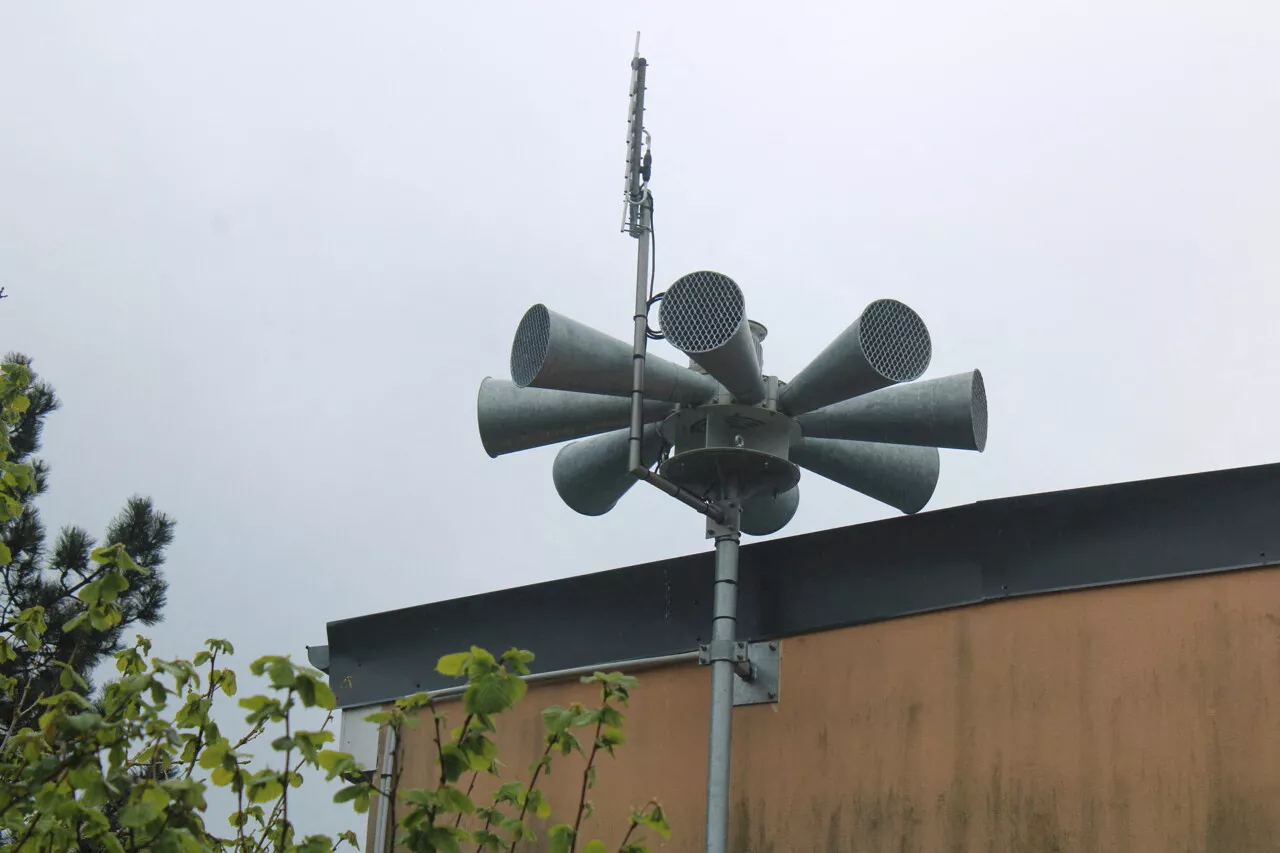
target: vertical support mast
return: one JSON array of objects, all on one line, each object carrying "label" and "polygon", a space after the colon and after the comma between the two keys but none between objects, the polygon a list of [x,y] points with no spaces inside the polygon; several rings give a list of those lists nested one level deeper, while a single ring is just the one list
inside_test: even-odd
[{"label": "vertical support mast", "polygon": [[639,33],[632,62],[624,230],[638,240],[634,322],[632,398],[628,465],[630,472],[708,517],[708,538],[716,539],[713,632],[707,655],[712,666],[705,845],[706,853],[726,853],[735,662],[740,505],[733,494],[723,493],[712,503],[650,470],[642,459],[643,398],[648,330],[649,301],[647,293],[652,232],[652,197],[647,187],[651,157],[645,150],[644,97],[647,61],[639,55]]}]

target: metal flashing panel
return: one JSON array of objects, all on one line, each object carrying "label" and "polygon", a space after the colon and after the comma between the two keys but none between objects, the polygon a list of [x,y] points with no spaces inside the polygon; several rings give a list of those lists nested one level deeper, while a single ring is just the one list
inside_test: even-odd
[{"label": "metal flashing panel", "polygon": [[[1251,467],[1004,499],[745,545],[740,554],[739,637],[756,642],[1011,597],[1280,564],[1280,464]],[[452,684],[433,671],[438,656],[475,644],[496,650],[516,645],[537,652],[536,671],[567,669],[610,661],[692,652],[707,642],[711,622],[712,554],[709,552],[334,622],[328,625],[330,679],[342,707],[372,703]]]}]

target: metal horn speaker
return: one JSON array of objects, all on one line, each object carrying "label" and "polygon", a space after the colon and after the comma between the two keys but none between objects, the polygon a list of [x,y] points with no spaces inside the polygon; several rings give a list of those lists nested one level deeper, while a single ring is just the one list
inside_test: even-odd
[{"label": "metal horn speaker", "polygon": [[[618,397],[534,388],[520,388],[510,381],[486,378],[481,383],[477,401],[477,417],[482,445],[490,457],[594,435],[628,426],[630,422],[630,400]],[[659,421],[671,412],[672,403],[644,400],[643,416],[646,423]]]},{"label": "metal horn speaker", "polygon": [[792,444],[790,454],[793,462],[819,475],[894,507],[907,514],[916,513],[928,503],[935,489],[939,476],[939,454],[937,448],[908,446],[833,439],[815,439],[806,437]]},{"label": "metal horn speaker", "polygon": [[[516,386],[626,397],[632,393],[633,346],[536,304],[527,311],[519,324],[511,349],[511,375]],[[708,376],[649,355],[645,364],[645,398],[696,405],[710,400],[717,391],[716,382]]]},{"label": "metal horn speaker", "polygon": [[761,373],[760,353],[747,317],[744,296],[739,286],[729,277],[717,272],[699,271],[682,276],[666,292],[660,304],[659,319],[662,332],[669,343],[687,355],[729,391],[737,403],[755,404],[765,400],[766,388]]},{"label": "metal horn speaker", "polygon": [[754,496],[743,501],[740,522],[742,532],[756,536],[764,536],[781,530],[796,514],[799,502],[799,487],[795,486],[788,490],[778,493],[767,493]]},{"label": "metal horn speaker", "polygon": [[[552,473],[555,487],[562,500],[573,510],[586,516],[600,516],[611,510],[617,502],[638,480],[628,469],[629,441],[629,429],[623,429],[565,445],[554,460]],[[656,461],[663,444],[657,425],[651,424],[644,428],[642,444],[642,460],[648,465]]]},{"label": "metal horn speaker", "polygon": [[978,369],[968,372],[940,378],[892,386],[800,416],[796,419],[806,437],[853,440],[983,451],[987,436],[987,403],[983,379]]},{"label": "metal horn speaker", "polygon": [[848,327],[793,379],[779,395],[779,407],[791,415],[796,416],[898,383],[916,379],[926,370],[931,359],[931,340],[923,320],[908,306],[893,299],[880,299],[870,304],[853,324]]}]

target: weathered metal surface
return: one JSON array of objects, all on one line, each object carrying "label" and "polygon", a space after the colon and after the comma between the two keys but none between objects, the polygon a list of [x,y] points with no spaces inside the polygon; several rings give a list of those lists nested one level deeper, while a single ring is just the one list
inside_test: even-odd
[{"label": "weathered metal surface", "polygon": [[[1280,465],[1267,465],[984,502],[901,518],[749,544],[741,548],[740,637],[753,641],[801,634],[1008,597],[1266,565],[1280,557]],[[540,671],[692,651],[706,640],[711,618],[712,557],[704,553],[604,572],[589,564],[578,567],[584,574],[561,580],[329,623],[330,674],[342,706],[362,705],[450,684],[432,670],[438,656],[475,644],[500,650],[515,645],[536,649]]]}]

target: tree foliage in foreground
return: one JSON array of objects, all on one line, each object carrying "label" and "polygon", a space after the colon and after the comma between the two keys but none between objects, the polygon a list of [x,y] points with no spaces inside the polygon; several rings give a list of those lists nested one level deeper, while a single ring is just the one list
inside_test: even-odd
[{"label": "tree foliage in foreground", "polygon": [[[335,839],[298,828],[289,795],[310,778],[345,782],[333,798],[363,813],[382,797],[397,843],[412,852],[514,851],[536,840],[531,818],[548,819],[553,810],[538,785],[555,760],[581,759],[581,794],[564,821],[547,830],[553,853],[643,853],[645,829],[667,837],[668,825],[657,801],[633,811],[615,848],[598,839],[578,843],[600,760],[624,743],[622,711],[636,681],[619,673],[598,673],[584,680],[600,687],[598,705],[546,708],[544,750],[522,779],[504,780],[483,804],[472,797],[481,774],[503,775],[494,738],[497,717],[523,699],[531,654],[515,648],[498,657],[480,648],[441,658],[437,670],[464,682],[462,697],[446,705],[426,693],[401,699],[369,718],[384,726],[396,745],[390,778],[365,776],[351,755],[330,749],[335,698],[323,675],[280,655],[258,658],[248,669],[267,683],[267,692],[240,699],[246,732],[231,735],[213,715],[217,697],[238,695],[237,675],[226,663],[234,648],[224,640],[210,640],[191,660],[151,657],[151,642],[139,636],[132,646],[115,652],[116,677],[95,694],[72,658],[47,657],[57,676],[48,686],[23,686],[14,675],[0,675],[0,689],[10,710],[0,740],[0,853],[141,853],[326,853],[358,841],[350,831]],[[92,644],[112,635],[128,616],[129,592],[145,585],[152,573],[119,542],[90,551],[88,578],[75,589],[76,609],[52,612],[37,603],[7,615],[0,627],[0,663],[45,653],[48,636],[65,636]],[[14,514],[39,475],[34,465],[12,459],[14,428],[30,405],[31,372],[21,363],[9,362],[0,375],[0,504]],[[429,723],[435,745],[430,787],[402,789],[404,730]],[[297,712],[308,707],[331,711],[320,729],[297,728]],[[236,804],[221,815],[209,803],[210,788],[227,788]],[[446,708],[463,719],[451,728]]]},{"label": "tree foliage in foreground", "polygon": [[[9,658],[0,661],[0,676],[18,681],[13,693],[0,696],[0,727],[15,721],[13,703],[24,694],[47,694],[57,689],[63,668],[69,664],[88,686],[94,669],[116,652],[131,625],[154,625],[160,618],[168,586],[159,570],[174,534],[174,521],[157,510],[149,498],[133,496],[106,530],[105,542],[123,545],[128,554],[152,571],[136,578],[116,599],[119,622],[110,626],[101,623],[94,632],[64,632],[61,626],[86,609],[78,594],[102,574],[104,566],[90,557],[97,543],[85,529],[65,526],[51,542],[35,502],[49,487],[50,467],[37,457],[46,418],[61,406],[54,389],[34,375],[29,358],[15,353],[7,357],[3,381],[6,397],[4,440],[6,491],[0,503],[0,629],[13,630],[12,619],[20,612],[42,608],[46,628],[40,646],[32,651],[20,643]],[[34,725],[36,720],[17,717],[17,725]]]}]

